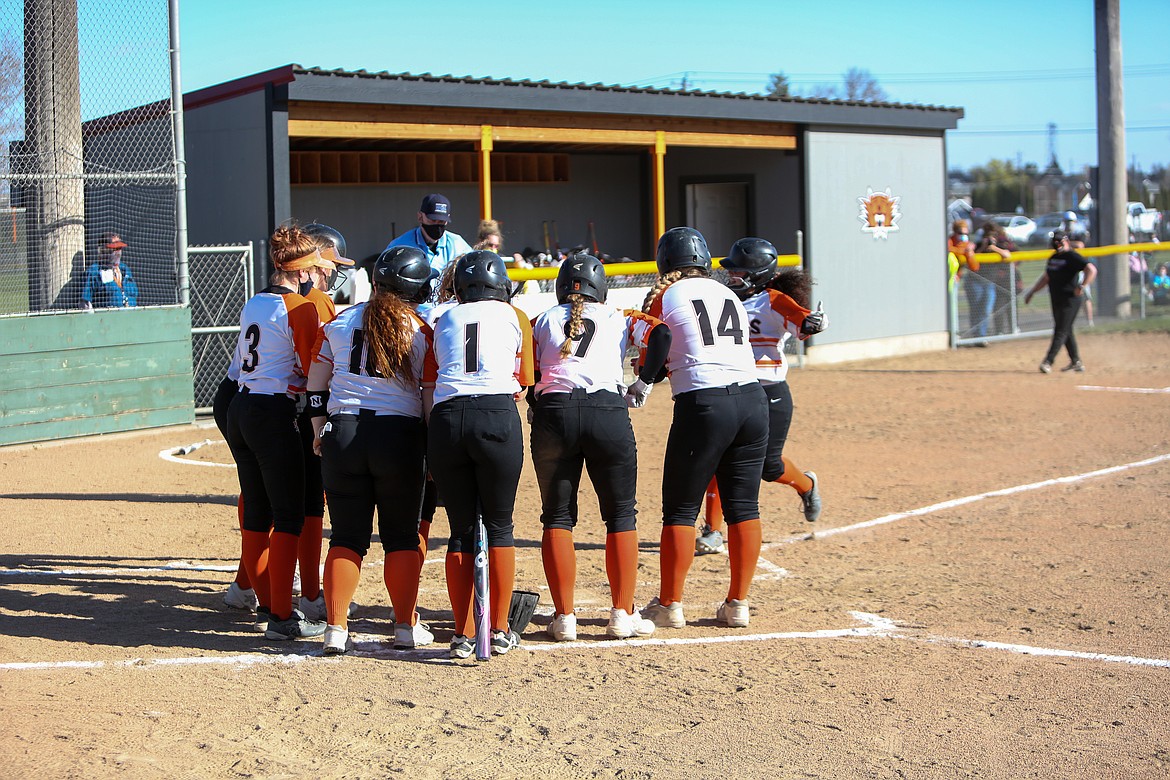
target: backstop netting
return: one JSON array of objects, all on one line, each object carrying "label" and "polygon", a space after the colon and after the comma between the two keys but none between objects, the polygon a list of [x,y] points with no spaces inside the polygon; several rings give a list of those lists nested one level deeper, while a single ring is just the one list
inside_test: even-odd
[{"label": "backstop netting", "polygon": [[14,0],[0,4],[0,315],[124,306],[143,306],[179,303],[176,258],[176,172],[172,109],[168,4],[163,0]]}]

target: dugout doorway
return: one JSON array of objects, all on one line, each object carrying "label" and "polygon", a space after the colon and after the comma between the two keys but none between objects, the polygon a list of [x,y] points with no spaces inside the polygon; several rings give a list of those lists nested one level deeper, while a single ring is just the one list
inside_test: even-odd
[{"label": "dugout doorway", "polygon": [[685,206],[686,224],[695,228],[706,238],[709,247],[714,247],[713,253],[719,254],[718,248],[730,246],[733,242],[746,235],[750,235],[752,230],[751,207],[753,200],[752,183],[749,178],[716,180],[684,178],[680,181],[683,188],[683,199]]}]

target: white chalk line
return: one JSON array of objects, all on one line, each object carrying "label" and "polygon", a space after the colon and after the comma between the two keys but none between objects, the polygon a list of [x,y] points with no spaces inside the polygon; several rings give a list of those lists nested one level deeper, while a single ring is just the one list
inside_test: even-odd
[{"label": "white chalk line", "polygon": [[1086,386],[1080,385],[1075,388],[1079,390],[1109,392],[1120,392],[1142,394],[1161,394],[1170,393],[1170,387],[1162,388],[1140,388],[1120,387],[1098,386]]},{"label": "white chalk line", "polygon": [[225,440],[216,440],[206,439],[206,440],[179,447],[169,447],[159,451],[158,457],[166,461],[181,464],[209,467],[236,468],[235,463],[222,463],[184,459],[177,456],[188,454],[204,446],[219,444],[224,444]]},{"label": "white chalk line", "polygon": [[[895,621],[870,613],[853,611],[849,614],[862,625],[848,628],[750,634],[730,634],[702,637],[611,639],[592,642],[582,641],[523,644],[511,652],[553,652],[648,647],[669,647],[779,641],[867,638],[871,637],[904,640],[930,644],[948,644],[972,649],[1008,652],[1017,654],[1170,669],[1170,659],[1162,659],[1079,651],[949,637],[907,635],[899,632]],[[138,658],[110,661],[15,662],[0,664],[0,672],[91,669],[147,668],[210,665],[244,668],[264,664],[293,664],[311,660],[338,662],[340,658],[323,656],[319,643],[299,643],[287,653],[258,653],[223,656],[146,659]],[[413,649],[394,649],[390,638],[378,635],[353,633],[350,637],[354,645],[347,655],[361,658],[384,659],[413,659],[448,664],[462,662],[448,657],[448,650],[439,643],[429,647]]]},{"label": "white chalk line", "polygon": [[767,550],[798,542],[820,539],[886,524],[913,517],[926,515],[992,498],[1012,495],[1058,485],[1072,483],[1153,465],[1170,460],[1169,453],[1126,464],[1100,469],[1076,475],[1061,477],[1023,485],[995,490],[941,502],[917,509],[892,514],[850,525],[826,529],[793,536],[763,545],[762,549]]}]

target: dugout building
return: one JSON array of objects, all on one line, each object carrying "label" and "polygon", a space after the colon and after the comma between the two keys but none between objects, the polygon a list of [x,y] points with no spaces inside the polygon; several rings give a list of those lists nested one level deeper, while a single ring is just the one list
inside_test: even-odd
[{"label": "dugout building", "polygon": [[945,130],[955,128],[963,110],[956,108],[577,84],[315,69],[289,65],[188,94],[185,101],[189,240],[193,245],[263,241],[284,218],[330,223],[345,233],[352,258],[376,255],[393,236],[413,227],[422,196],[441,191],[452,200],[452,230],[473,241],[479,219],[489,216],[502,222],[506,252],[544,248],[546,231],[563,248],[593,245],[611,256],[651,260],[657,236],[669,226],[692,225],[704,233],[715,255],[724,255],[734,240],[745,235],[765,236],[783,253],[802,253],[833,326],[809,343],[808,358],[817,363],[948,347],[945,242]]}]

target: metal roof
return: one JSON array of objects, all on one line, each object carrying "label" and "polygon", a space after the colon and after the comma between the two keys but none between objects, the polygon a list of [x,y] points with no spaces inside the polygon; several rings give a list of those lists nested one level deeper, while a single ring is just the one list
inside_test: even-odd
[{"label": "metal roof", "polygon": [[912,130],[952,130],[963,115],[962,108],[881,102],[868,102],[795,97],[773,97],[765,95],[613,85],[487,78],[464,76],[358,71],[292,65],[288,94],[290,100],[466,108],[485,108],[591,114],[606,114],[799,123],[829,127],[842,126]]}]

